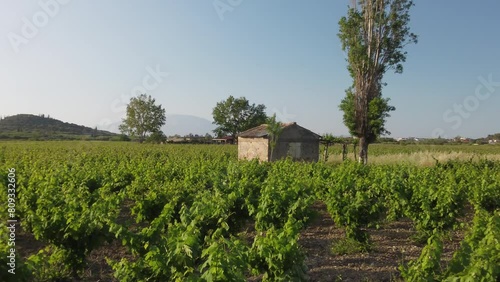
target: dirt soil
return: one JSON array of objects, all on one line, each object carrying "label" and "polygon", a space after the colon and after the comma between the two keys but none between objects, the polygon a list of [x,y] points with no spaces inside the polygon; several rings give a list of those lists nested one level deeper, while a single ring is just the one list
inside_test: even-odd
[{"label": "dirt soil", "polygon": [[[308,274],[310,281],[401,281],[398,268],[399,265],[419,256],[423,246],[416,243],[410,238],[415,232],[411,220],[402,220],[386,224],[378,229],[368,229],[374,248],[368,253],[361,253],[349,255],[332,255],[331,250],[332,242],[338,241],[344,237],[343,230],[334,224],[323,203],[317,202],[313,207],[316,211],[316,216],[301,233],[299,241],[306,255],[305,262],[309,270]],[[117,240],[112,243],[103,246],[91,252],[88,258],[88,264],[81,281],[117,281],[113,276],[113,271],[106,261],[106,257],[117,260],[129,255]],[[18,252],[25,259],[43,248],[43,244],[38,241],[31,235],[20,230],[17,239]],[[452,255],[458,248],[460,242],[463,238],[463,232],[453,232],[448,240],[444,242],[443,259],[443,266],[449,261]]]}]

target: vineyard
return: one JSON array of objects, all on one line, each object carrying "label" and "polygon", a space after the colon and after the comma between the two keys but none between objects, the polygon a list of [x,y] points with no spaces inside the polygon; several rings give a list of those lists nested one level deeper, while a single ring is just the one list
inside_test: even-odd
[{"label": "vineyard", "polygon": [[[327,274],[318,275],[311,258],[314,254],[306,251],[313,240],[305,235],[324,213],[336,228],[342,231],[342,237],[328,243],[328,256],[332,258],[358,253],[366,254],[382,252],[372,235],[388,226],[405,223],[412,232],[406,239],[420,246],[416,258],[403,257],[394,262],[388,278],[365,277],[366,281],[498,281],[500,277],[500,162],[478,158],[468,161],[436,162],[432,167],[407,164],[363,165],[348,161],[341,163],[303,163],[286,160],[270,163],[237,160],[235,146],[197,145],[149,145],[122,143],[76,142],[0,143],[0,181],[3,188],[1,220],[0,281],[164,281],[350,281],[347,273],[356,272],[356,265],[337,265]],[[101,267],[107,276],[89,270],[90,260],[96,253],[103,254]],[[9,203],[15,203],[15,246],[9,244],[12,233],[7,227],[11,212]],[[9,273],[9,255],[15,248],[15,275]],[[444,251],[451,240],[457,246],[446,256]],[[340,267],[348,269],[341,273]]]}]

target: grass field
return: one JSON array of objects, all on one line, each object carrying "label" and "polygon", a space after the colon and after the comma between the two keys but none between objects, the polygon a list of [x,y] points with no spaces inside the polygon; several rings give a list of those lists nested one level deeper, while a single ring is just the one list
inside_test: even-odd
[{"label": "grass field", "polygon": [[[441,162],[451,160],[459,160],[463,161],[484,159],[495,160],[500,160],[500,145],[442,145],[390,144],[373,144],[369,146],[369,164],[395,164],[400,163],[413,164],[427,166],[436,164],[436,160]],[[335,145],[329,148],[329,162],[338,163],[342,162],[342,149],[341,145]],[[353,145],[349,145],[347,157],[351,160],[355,160],[355,154]],[[323,146],[320,151],[323,152]]]}]

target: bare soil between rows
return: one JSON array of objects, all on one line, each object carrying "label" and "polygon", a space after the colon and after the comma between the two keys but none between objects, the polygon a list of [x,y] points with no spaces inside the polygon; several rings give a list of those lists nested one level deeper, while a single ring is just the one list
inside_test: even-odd
[{"label": "bare soil between rows", "polygon": [[[313,205],[315,216],[301,233],[299,242],[306,256],[305,262],[308,268],[309,281],[402,281],[399,271],[398,266],[420,256],[423,245],[415,242],[410,237],[416,233],[411,221],[406,219],[384,224],[378,229],[368,229],[373,246],[371,252],[345,255],[333,255],[331,251],[331,244],[344,238],[344,230],[335,225],[322,202],[318,202]],[[88,257],[88,264],[81,281],[119,281],[113,277],[113,271],[105,259],[119,260],[130,255],[117,239],[111,243],[104,245],[90,253]],[[24,259],[44,248],[44,244],[38,241],[31,235],[20,230],[16,242],[17,250]],[[464,235],[464,231],[453,231],[443,245],[442,265],[445,266],[459,246]],[[249,280],[256,281],[255,276]]]}]

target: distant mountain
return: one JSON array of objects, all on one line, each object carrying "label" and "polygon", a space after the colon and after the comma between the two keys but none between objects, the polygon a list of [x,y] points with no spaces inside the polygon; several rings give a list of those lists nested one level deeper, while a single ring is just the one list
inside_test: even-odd
[{"label": "distant mountain", "polygon": [[0,139],[81,139],[86,136],[91,137],[110,137],[119,136],[117,134],[106,131],[94,129],[80,125],[65,122],[45,116],[39,116],[28,114],[20,114],[17,115],[6,117],[0,120]]},{"label": "distant mountain", "polygon": [[207,133],[213,135],[213,131],[216,127],[210,120],[203,118],[190,115],[170,115],[166,117],[166,124],[162,127],[162,131],[168,136],[171,136],[177,134],[183,136],[191,133],[192,134],[204,135]]}]

